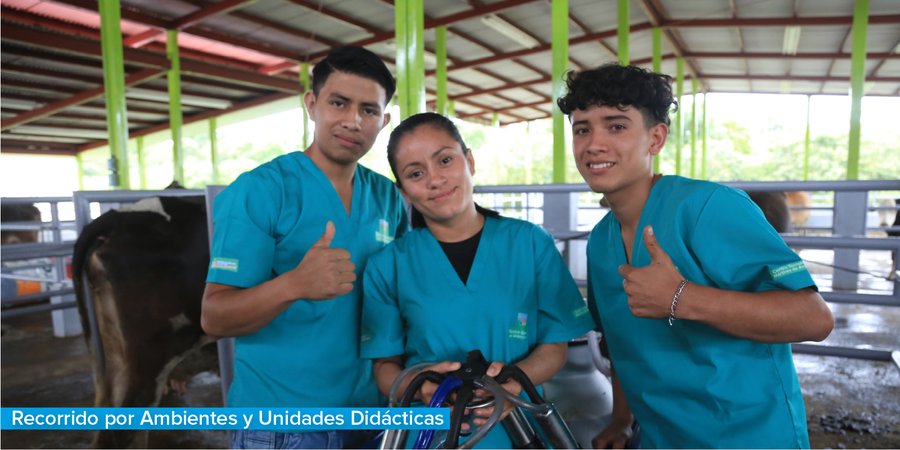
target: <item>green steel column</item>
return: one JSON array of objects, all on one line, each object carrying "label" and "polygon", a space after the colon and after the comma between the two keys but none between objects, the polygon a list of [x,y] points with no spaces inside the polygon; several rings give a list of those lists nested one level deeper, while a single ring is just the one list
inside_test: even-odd
[{"label": "green steel column", "polygon": [[869,6],[869,0],[855,0],[854,5],[854,14],[852,30],[853,40],[851,62],[851,118],[849,138],[847,169],[847,179],[854,180],[859,178],[860,139],[861,135],[860,123],[862,98],[864,94],[865,70],[865,64],[867,44],[867,33]]},{"label": "green steel column", "polygon": [[690,135],[691,139],[690,178],[696,178],[697,152],[697,123],[696,119],[697,107],[696,109],[697,101],[698,80],[693,76],[691,80],[692,92],[692,103],[690,127],[691,131]]},{"label": "green steel column", "polygon": [[127,151],[128,133],[127,108],[125,98],[123,49],[120,21],[120,0],[99,0],[98,7],[101,18],[101,44],[103,60],[104,81],[108,131],[111,157],[115,162],[116,173],[117,177],[110,179],[111,186],[129,190],[130,184],[129,164]]},{"label": "green steel column", "polygon": [[495,110],[492,114],[492,118],[491,125],[494,127],[499,127],[500,123],[499,116],[499,112]]},{"label": "green steel column", "polygon": [[[217,121],[216,117],[211,117],[208,121],[208,130],[210,146],[210,157],[212,172],[212,177],[211,184],[220,184],[220,174],[218,166],[219,158],[217,140]],[[305,116],[305,109],[304,114]]]},{"label": "green steel column", "polygon": [[309,134],[309,120],[308,113],[304,99],[305,94],[311,89],[311,83],[309,71],[309,62],[304,62],[300,64],[299,72],[299,77],[302,90],[300,98],[303,120],[303,133],[302,140],[303,148],[305,149],[310,145]]},{"label": "green steel column", "polygon": [[654,72],[661,73],[662,71],[661,67],[662,59],[662,30],[658,27],[653,27],[652,30],[652,67]]},{"label": "green steel column", "polygon": [[440,26],[435,29],[435,41],[437,65],[435,74],[436,78],[436,112],[443,115],[448,115],[448,109],[447,102],[448,98],[447,85],[447,49],[446,45],[447,35],[447,26]]},{"label": "green steel column", "polygon": [[[568,67],[568,0],[552,0],[552,98],[556,99],[564,95],[565,91],[564,75]],[[553,169],[552,182],[557,183],[562,183],[566,181],[566,165],[567,157],[565,137],[565,120],[564,115],[554,100],[552,110],[553,132]]]},{"label": "green steel column", "polygon": [[76,159],[78,175],[78,182],[79,190],[84,190],[84,173],[82,153],[76,154]]},{"label": "green steel column", "polygon": [[408,44],[407,21],[407,0],[398,0],[394,2],[395,16],[395,41],[396,49],[395,68],[397,81],[396,94],[400,111],[401,120],[409,116],[409,104],[407,65]]},{"label": "green steel column", "polygon": [[682,144],[683,140],[682,119],[682,109],[681,104],[683,92],[684,72],[684,58],[679,56],[676,60],[676,96],[679,106],[676,113],[675,122],[675,175],[681,175]]},{"label": "green steel column", "polygon": [[424,0],[409,0],[412,7],[408,10],[412,15],[409,20],[412,25],[410,43],[414,43],[415,47],[411,51],[410,60],[415,63],[407,67],[412,71],[411,79],[415,80],[414,84],[410,85],[411,91],[411,104],[413,107],[412,113],[416,113],[425,112],[426,99],[425,86],[424,37],[425,28],[424,25]]},{"label": "green steel column", "polygon": [[[661,66],[662,60],[662,35],[661,28],[655,26],[652,30],[652,67],[654,72],[658,73],[662,72]],[[654,173],[660,173],[661,163],[660,154],[653,158],[653,169]]]},{"label": "green steel column", "polygon": [[397,0],[395,4],[395,27],[397,51],[396,66],[399,104],[401,112],[401,119],[408,117],[413,114],[424,111],[425,107],[424,62],[424,11],[423,0]]},{"label": "green steel column", "polygon": [[703,98],[702,119],[702,123],[701,127],[702,131],[702,147],[701,170],[701,179],[708,179],[707,174],[707,133],[708,129],[707,122],[707,100],[706,93],[704,93]]},{"label": "green steel column", "polygon": [[808,182],[809,178],[810,147],[811,135],[810,107],[811,99],[811,95],[807,95],[806,127],[804,146],[803,180]]},{"label": "green steel column", "polygon": [[146,189],[147,187],[146,167],[144,149],[144,136],[140,136],[136,138],[136,143],[137,159],[139,174],[139,185],[140,189]]},{"label": "green steel column", "polygon": [[618,0],[618,23],[617,34],[618,40],[617,44],[618,62],[623,65],[628,65],[630,61],[629,54],[630,13],[629,4],[630,6],[630,0]]},{"label": "green steel column", "polygon": [[182,143],[182,127],[183,123],[181,101],[180,56],[178,41],[178,30],[168,30],[166,48],[170,66],[167,74],[169,101],[169,117],[171,133],[173,144],[172,150],[173,154],[173,179],[182,185],[185,185],[184,176],[184,151]]},{"label": "green steel column", "polygon": [[455,116],[455,100],[448,100],[448,116],[453,117]]}]

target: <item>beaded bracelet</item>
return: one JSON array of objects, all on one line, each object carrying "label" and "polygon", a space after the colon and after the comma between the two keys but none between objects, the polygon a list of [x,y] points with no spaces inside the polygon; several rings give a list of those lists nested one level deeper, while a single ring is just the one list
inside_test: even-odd
[{"label": "beaded bracelet", "polygon": [[676,319],[676,311],[677,303],[682,292],[687,283],[687,279],[682,279],[675,293],[671,304],[669,317],[668,322],[669,326],[673,326],[673,324]]}]

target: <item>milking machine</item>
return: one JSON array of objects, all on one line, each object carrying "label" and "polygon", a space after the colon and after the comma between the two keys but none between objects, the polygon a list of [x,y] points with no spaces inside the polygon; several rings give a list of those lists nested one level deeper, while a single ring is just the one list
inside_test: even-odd
[{"label": "milking machine", "polygon": [[[414,442],[414,448],[472,448],[500,421],[515,448],[579,448],[578,443],[552,403],[547,402],[524,372],[515,365],[506,365],[496,377],[487,376],[488,363],[479,350],[469,352],[466,361],[458,370],[442,374],[432,371],[422,371],[432,363],[423,363],[412,366],[401,372],[392,386],[390,394],[390,406],[409,407],[416,393],[426,381],[439,385],[428,406],[441,408],[455,393],[455,399],[452,403],[449,429],[442,441],[436,441],[434,430],[421,430]],[[464,443],[459,443],[463,423],[466,419],[466,411],[493,406],[493,413]],[[380,448],[382,450],[404,448],[408,435],[408,430],[386,430]],[[509,393],[501,385],[511,379],[517,381],[522,387],[527,399]],[[398,401],[397,395],[401,381],[412,373],[416,374]],[[508,401],[516,406],[504,420],[499,419]],[[474,398],[479,389],[491,394],[487,399]],[[537,431],[531,424],[537,425]]]}]

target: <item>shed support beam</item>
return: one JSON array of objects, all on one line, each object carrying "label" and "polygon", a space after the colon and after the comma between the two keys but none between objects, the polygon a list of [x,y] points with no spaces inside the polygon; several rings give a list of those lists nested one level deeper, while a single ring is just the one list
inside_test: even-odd
[{"label": "shed support beam", "polygon": [[98,4],[101,21],[101,47],[102,51],[109,143],[111,158],[109,182],[111,186],[129,190],[130,184],[129,164],[127,151],[128,133],[127,113],[125,96],[124,65],[119,0],[100,0]]}]

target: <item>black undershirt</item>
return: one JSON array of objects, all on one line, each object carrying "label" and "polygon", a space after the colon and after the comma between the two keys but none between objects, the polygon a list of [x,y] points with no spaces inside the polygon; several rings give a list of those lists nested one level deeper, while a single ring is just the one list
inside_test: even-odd
[{"label": "black undershirt", "polygon": [[438,241],[443,250],[463,283],[466,284],[482,234],[483,227],[473,236],[463,241],[450,243]]}]

